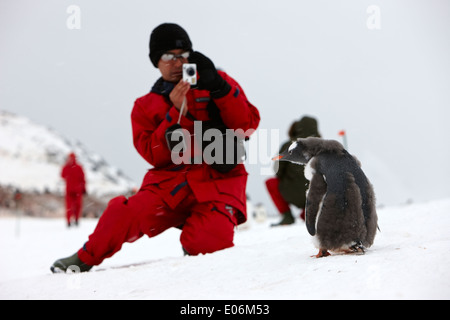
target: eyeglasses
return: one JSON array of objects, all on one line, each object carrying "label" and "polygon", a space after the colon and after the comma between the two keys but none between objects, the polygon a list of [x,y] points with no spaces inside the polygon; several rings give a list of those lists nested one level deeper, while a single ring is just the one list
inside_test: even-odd
[{"label": "eyeglasses", "polygon": [[161,60],[165,61],[166,62],[179,60],[177,59],[188,59],[190,55],[190,52],[188,51],[183,53],[179,55],[178,55],[171,53],[165,53],[161,56]]}]

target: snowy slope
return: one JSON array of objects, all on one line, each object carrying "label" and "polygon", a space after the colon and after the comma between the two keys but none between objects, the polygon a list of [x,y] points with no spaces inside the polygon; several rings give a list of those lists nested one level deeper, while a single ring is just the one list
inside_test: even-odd
[{"label": "snowy slope", "polygon": [[101,195],[112,193],[125,193],[136,185],[117,169],[109,165],[98,155],[90,152],[80,143],[74,143],[62,137],[57,133],[48,128],[34,123],[26,118],[6,112],[0,110],[0,184],[13,186],[28,191],[41,191],[48,190],[52,192],[61,192],[65,186],[60,176],[61,168],[70,152],[74,151],[85,170],[88,191],[90,194]]},{"label": "snowy slope", "polygon": [[373,247],[364,255],[336,255],[320,259],[310,258],[316,252],[303,223],[298,222],[294,225],[280,228],[268,228],[270,221],[260,224],[253,221],[249,229],[236,231],[235,247],[212,254],[193,257],[183,257],[178,239],[180,231],[176,229],[169,230],[154,239],[142,238],[132,244],[125,244],[122,251],[88,273],[82,274],[50,274],[49,267],[56,258],[64,257],[76,251],[84,242],[96,224],[96,220],[84,220],[80,228],[68,230],[64,228],[63,221],[27,218],[17,221],[13,218],[0,218],[0,299],[450,299],[450,277],[448,273],[450,241],[450,198],[434,202],[379,209],[379,222],[382,232],[378,234]]}]

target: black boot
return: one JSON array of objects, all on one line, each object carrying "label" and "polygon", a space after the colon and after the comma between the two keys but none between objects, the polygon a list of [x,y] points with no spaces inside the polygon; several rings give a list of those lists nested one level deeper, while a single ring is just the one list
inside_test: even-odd
[{"label": "black boot", "polygon": [[68,269],[75,273],[82,272],[86,272],[88,271],[93,267],[86,264],[80,260],[77,253],[75,253],[75,254],[69,257],[60,259],[54,262],[50,269],[53,273],[59,273],[63,272],[65,273]]},{"label": "black boot", "polygon": [[182,247],[183,252],[184,256],[190,256],[190,255],[184,247]]},{"label": "black boot", "polygon": [[278,226],[294,224],[295,222],[295,220],[291,212],[292,211],[288,211],[284,213],[283,216],[282,220],[278,223],[276,224],[272,224],[271,227],[275,227]]}]

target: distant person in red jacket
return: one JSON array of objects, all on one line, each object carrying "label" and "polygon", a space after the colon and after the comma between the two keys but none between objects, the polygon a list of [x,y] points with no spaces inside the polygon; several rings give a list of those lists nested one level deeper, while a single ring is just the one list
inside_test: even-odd
[{"label": "distant person in red jacket", "polygon": [[[174,226],[182,229],[180,241],[185,254],[192,255],[205,254],[232,247],[235,226],[246,221],[246,191],[247,173],[244,166],[238,158],[242,155],[241,144],[258,126],[260,119],[259,112],[248,100],[243,90],[237,82],[225,73],[216,69],[212,61],[203,54],[193,51],[192,44],[186,31],[178,25],[165,23],[154,29],[150,38],[150,60],[163,76],[154,84],[149,94],[137,99],[131,114],[134,145],[138,152],[153,168],[148,171],[138,192],[127,199],[122,196],[112,199],[101,217],[95,230],[81,249],[70,257],[57,260],[50,269],[54,272],[70,270],[87,271],[121,249],[123,243],[135,241],[144,235],[153,237]],[[182,79],[183,63],[196,63],[198,84],[195,89]],[[228,147],[224,153],[219,146],[231,145],[233,157]],[[237,133],[229,135],[229,131]]]},{"label": "distant person in red jacket", "polygon": [[77,163],[76,159],[76,155],[74,153],[70,153],[67,160],[66,164],[62,167],[61,177],[65,180],[66,184],[66,212],[67,224],[70,228],[73,219],[74,224],[78,226],[78,222],[81,214],[82,208],[82,196],[86,193],[85,178],[82,166]]}]

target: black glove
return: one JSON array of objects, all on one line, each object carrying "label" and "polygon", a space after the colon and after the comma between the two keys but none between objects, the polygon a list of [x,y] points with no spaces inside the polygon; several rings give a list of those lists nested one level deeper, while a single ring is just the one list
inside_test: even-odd
[{"label": "black glove", "polygon": [[190,54],[189,61],[191,63],[195,63],[197,66],[197,71],[199,75],[198,84],[198,89],[202,89],[210,91],[213,98],[219,98],[223,97],[229,93],[232,87],[218,74],[213,62],[206,56],[199,52],[196,51]]},{"label": "black glove", "polygon": [[169,150],[172,151],[174,147],[178,145],[179,143],[183,143],[183,147],[185,144],[183,133],[181,130],[182,128],[180,124],[175,124],[171,126],[166,130],[165,135],[166,140]]}]

